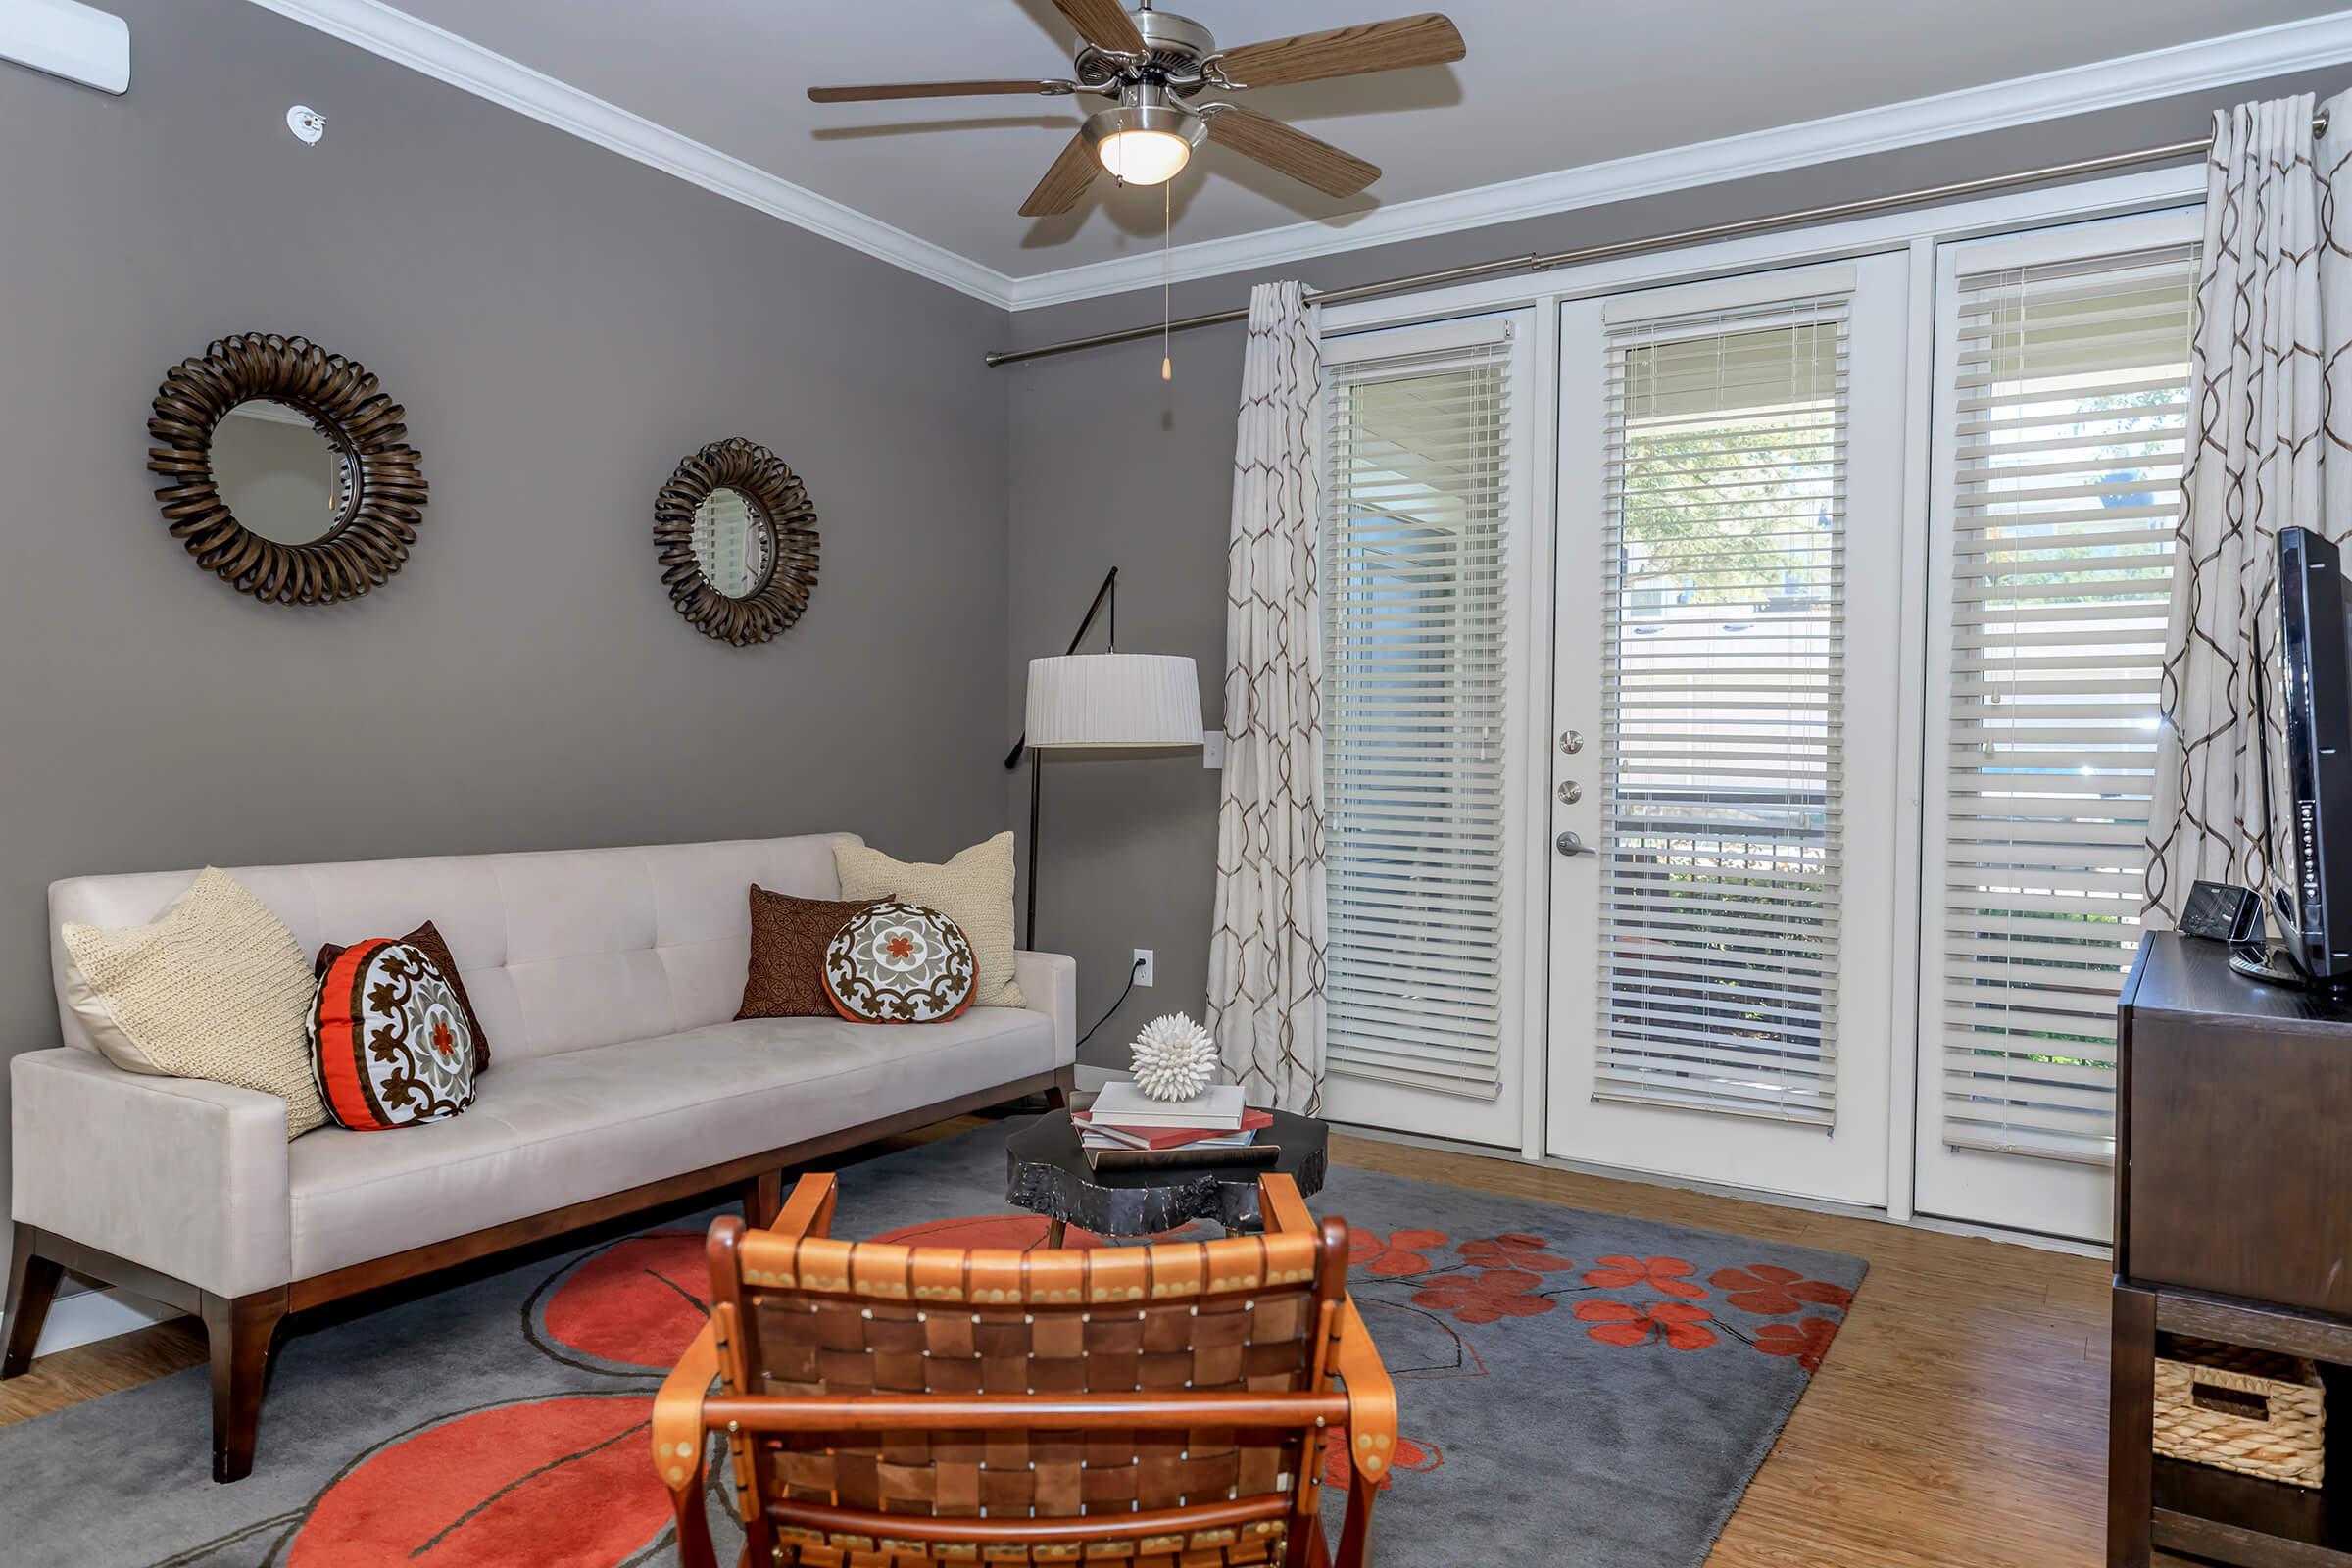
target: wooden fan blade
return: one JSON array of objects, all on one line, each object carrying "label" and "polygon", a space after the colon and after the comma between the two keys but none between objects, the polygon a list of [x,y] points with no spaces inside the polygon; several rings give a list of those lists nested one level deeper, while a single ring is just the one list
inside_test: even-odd
[{"label": "wooden fan blade", "polygon": [[1072,137],[1019,209],[1020,216],[1033,218],[1062,214],[1075,206],[1101,171],[1096,155],[1080,133]]},{"label": "wooden fan blade", "polygon": [[1338,76],[1460,61],[1467,49],[1453,23],[1443,14],[1430,13],[1252,44],[1222,52],[1218,61],[1225,75],[1236,85],[1255,88],[1285,85]]},{"label": "wooden fan blade", "polygon": [[1358,193],[1380,176],[1380,169],[1297,128],[1246,108],[1226,104],[1206,119],[1208,139],[1266,165],[1331,196],[1342,197]]},{"label": "wooden fan blade", "polygon": [[981,80],[888,84],[864,86],[812,87],[807,91],[809,100],[819,103],[833,103],[963,96],[1019,95],[1059,95],[1072,89],[1069,83],[1034,79],[1030,80]]},{"label": "wooden fan blade", "polygon": [[1056,7],[1073,25],[1084,40],[1102,49],[1125,52],[1142,52],[1146,47],[1145,39],[1120,0],[1053,0]]}]

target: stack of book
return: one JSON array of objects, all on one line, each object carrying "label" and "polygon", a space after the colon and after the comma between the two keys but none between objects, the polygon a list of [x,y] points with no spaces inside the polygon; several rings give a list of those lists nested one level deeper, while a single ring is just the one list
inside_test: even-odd
[{"label": "stack of book", "polygon": [[1205,1161],[1218,1157],[1211,1152],[1249,1147],[1273,1120],[1265,1111],[1246,1108],[1240,1086],[1213,1086],[1188,1102],[1165,1102],[1149,1099],[1132,1082],[1118,1081],[1106,1085],[1089,1108],[1071,1114],[1091,1162],[1104,1151],[1166,1152],[1181,1150]]}]

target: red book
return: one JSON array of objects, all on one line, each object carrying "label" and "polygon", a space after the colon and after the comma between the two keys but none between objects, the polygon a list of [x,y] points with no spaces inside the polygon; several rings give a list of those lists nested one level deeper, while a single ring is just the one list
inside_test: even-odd
[{"label": "red book", "polygon": [[[1138,1149],[1166,1150],[1213,1139],[1234,1137],[1234,1130],[1184,1128],[1137,1128],[1094,1123],[1090,1111],[1072,1112],[1072,1121],[1084,1131],[1090,1131]],[[1249,1132],[1272,1126],[1271,1114],[1263,1110],[1251,1108],[1244,1111],[1240,1131]]]}]

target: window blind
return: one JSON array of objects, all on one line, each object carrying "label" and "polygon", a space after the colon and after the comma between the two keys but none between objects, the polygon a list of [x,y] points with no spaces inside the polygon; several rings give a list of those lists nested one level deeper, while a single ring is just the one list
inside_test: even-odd
[{"label": "window blind", "polygon": [[2187,246],[1960,276],[1951,386],[1951,626],[1943,844],[1940,999],[1941,1137],[1951,1146],[2093,1162],[2111,1162],[2114,1149],[2114,1004],[2136,944],[2184,442],[2195,255]]},{"label": "window blind", "polygon": [[1847,314],[1843,293],[1615,326],[1607,335],[1601,849],[1594,1097],[1831,1126],[1835,1123],[1841,811]]},{"label": "window blind", "polygon": [[1327,474],[1322,568],[1328,921],[1326,1054],[1329,1070],[1492,1100],[1498,1094],[1505,870],[1506,535],[1511,339],[1500,331],[1443,334],[1439,348],[1386,358],[1362,351],[1328,366],[1325,398]]}]

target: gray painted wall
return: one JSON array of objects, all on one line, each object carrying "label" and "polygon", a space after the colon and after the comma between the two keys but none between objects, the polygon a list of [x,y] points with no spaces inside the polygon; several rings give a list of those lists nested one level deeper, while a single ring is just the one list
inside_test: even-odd
[{"label": "gray painted wall", "polygon": [[[1121,566],[1120,643],[1131,651],[1187,654],[1200,662],[1205,724],[1220,723],[1226,538],[1244,330],[1232,324],[1176,337],[1174,381],[1158,380],[1159,343],[1143,342],[1011,367],[1011,645],[1008,650],[1008,710],[1017,723],[1026,660],[1061,649],[1103,570]],[[1204,1007],[1216,830],[1217,777],[1193,760],[1061,761],[1049,764],[1039,882],[1046,899],[1038,943],[1077,956],[1082,1019],[1089,1023],[1117,997],[1137,946],[1156,951],[1156,988],[1138,992],[1081,1054],[1088,1063],[1123,1065],[1126,1042],[1149,1015]],[[1295,276],[1324,289],[1513,255],[1661,233],[2186,139],[2203,133],[2213,108],[2291,91],[2340,91],[2346,72],[2309,74],[1741,181],[1178,285],[1172,309],[1179,316],[1244,304],[1256,277]],[[1006,346],[1025,346],[1157,319],[1156,289],[1016,316]]]},{"label": "gray painted wall", "polygon": [[[135,82],[121,100],[0,65],[0,1053],[56,1044],[43,926],[46,883],[70,873],[668,841],[845,828],[907,856],[938,858],[1008,822],[998,776],[1006,604],[1004,383],[980,362],[1004,331],[1002,313],[234,0],[108,0],[134,31]],[[144,467],[148,407],[168,367],[241,329],[300,333],[364,362],[404,405],[433,493],[420,542],[404,572],[358,604],[327,609],[262,606],[200,572],[163,528]],[[823,566],[810,612],[778,644],[739,651],[704,638],[671,610],[649,538],[654,496],[682,455],[739,433],[771,446],[804,474],[820,515]],[[328,116],[325,142],[307,149],[283,125],[295,101]]]}]

